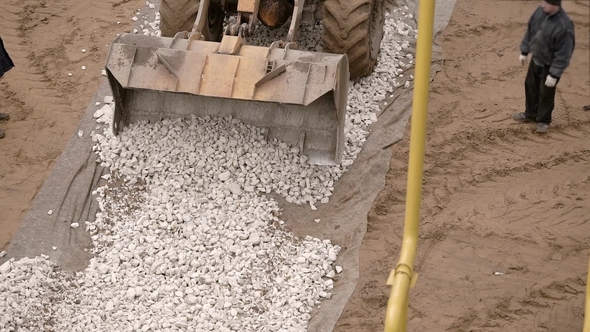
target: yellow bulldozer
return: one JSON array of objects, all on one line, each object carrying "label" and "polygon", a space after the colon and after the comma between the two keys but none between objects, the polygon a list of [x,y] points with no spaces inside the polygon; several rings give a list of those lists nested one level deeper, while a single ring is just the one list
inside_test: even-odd
[{"label": "yellow bulldozer", "polygon": [[[319,4],[323,10],[323,52],[298,51],[297,36],[303,14],[310,11],[303,0],[162,0],[160,5],[161,37],[130,34],[122,34],[113,41],[107,61],[106,69],[115,102],[115,111],[112,130],[115,135],[127,125],[141,120],[156,121],[166,118],[189,118],[193,116],[232,117],[255,126],[265,128],[269,138],[275,138],[293,145],[315,165],[332,165],[341,163],[345,140],[344,133],[349,78],[369,75],[375,66],[383,33],[384,0],[324,0]],[[247,39],[255,34],[258,21],[271,28],[286,25],[290,18],[288,35],[266,47],[248,45]]]}]

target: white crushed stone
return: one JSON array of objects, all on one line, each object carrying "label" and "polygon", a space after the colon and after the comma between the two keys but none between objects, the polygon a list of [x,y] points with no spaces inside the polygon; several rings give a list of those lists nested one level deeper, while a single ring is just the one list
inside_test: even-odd
[{"label": "white crushed stone", "polygon": [[[312,209],[316,209],[314,203],[329,199],[334,189],[334,182],[344,172],[340,166],[328,167],[309,165],[305,156],[299,154],[299,150],[277,140],[269,141],[264,140],[264,130],[246,125],[235,119],[217,119],[206,117],[186,121],[180,120],[167,120],[154,124],[142,123],[128,127],[119,137],[111,138],[98,135],[92,138],[99,143],[98,153],[103,161],[102,166],[117,170],[131,184],[136,184],[138,174],[147,184],[163,185],[155,175],[163,167],[180,178],[176,180],[179,189],[194,188],[203,192],[211,200],[221,199],[230,194],[239,195],[243,193],[276,193],[297,204],[309,204]],[[224,189],[228,191],[221,194],[212,191],[218,188]],[[174,143],[174,147],[166,147],[162,145]],[[220,180],[222,184],[217,183],[216,179]]]},{"label": "white crushed stone", "polygon": [[[103,100],[104,104],[101,108],[97,109],[94,113],[93,116],[96,122],[108,125],[112,124],[114,114],[115,104],[112,96],[105,96]],[[99,106],[102,104],[98,101],[95,105]]]},{"label": "white crushed stone", "polygon": [[42,257],[30,258],[24,258],[16,261],[12,258],[0,266],[0,313],[0,331],[52,331],[52,324],[54,303],[62,299],[61,290],[70,286],[68,278],[58,278],[55,265],[47,260],[47,256],[42,255]]},{"label": "white crushed stone", "polygon": [[47,213],[48,215],[52,215],[53,214],[53,210],[49,210]]},{"label": "white crushed stone", "polygon": [[[346,124],[346,144],[344,160],[341,166],[323,167],[309,165],[306,158],[285,143],[264,140],[264,130],[251,127],[233,119],[194,118],[189,120],[167,120],[154,124],[140,123],[127,128],[116,138],[107,129],[90,133],[101,164],[109,168],[111,173],[101,176],[108,183],[93,192],[100,205],[95,221],[87,221],[82,225],[91,235],[94,257],[85,271],[73,275],[62,272],[44,255],[33,259],[9,260],[0,267],[0,330],[40,331],[49,329],[62,331],[173,331],[177,330],[206,331],[306,331],[312,309],[319,308],[322,299],[330,298],[335,275],[342,272],[342,266],[334,266],[340,248],[329,241],[308,237],[299,239],[282,229],[278,204],[263,194],[276,193],[297,204],[309,204],[313,210],[317,203],[327,203],[337,180],[353,162],[365,141],[369,125],[377,120],[378,104],[397,87],[406,83],[400,79],[413,58],[404,53],[417,32],[398,17],[412,18],[400,9],[396,9],[386,15],[385,32],[378,65],[372,76],[351,82]],[[301,49],[320,50],[320,24],[311,28],[302,26]],[[112,124],[114,104],[111,96],[94,115],[98,123]],[[159,14],[144,26],[149,35],[159,35]],[[262,45],[275,39],[276,30],[258,40]],[[311,37],[303,37],[303,32],[314,33]]]}]

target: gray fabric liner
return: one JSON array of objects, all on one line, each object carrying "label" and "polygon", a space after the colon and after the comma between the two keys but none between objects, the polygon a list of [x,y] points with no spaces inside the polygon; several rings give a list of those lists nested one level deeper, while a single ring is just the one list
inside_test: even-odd
[{"label": "gray fabric liner", "polygon": [[[327,238],[342,247],[337,263],[344,269],[335,279],[335,287],[331,298],[322,302],[321,308],[314,310],[308,331],[332,331],[357,284],[359,276],[359,256],[361,244],[366,230],[367,215],[375,199],[384,186],[394,145],[403,137],[411,113],[412,89],[399,89],[386,99],[389,106],[380,113],[378,122],[372,125],[370,134],[360,154],[348,171],[338,182],[329,203],[318,206],[318,211],[311,211],[308,206],[298,206],[286,203],[282,198],[272,195],[281,205],[286,226],[299,236],[309,235],[323,239]],[[79,138],[76,131],[67,144],[50,175],[40,190],[7,249],[7,256],[0,259],[0,264],[11,258],[35,257],[44,254],[64,270],[80,271],[86,268],[92,255],[87,251],[91,244],[91,240],[83,225],[86,220],[93,220],[98,205],[89,193],[102,183],[100,177],[105,171],[96,162],[96,157],[92,150],[91,132],[96,126],[93,114],[96,109],[94,103],[111,94],[107,81],[103,79],[95,96],[87,108],[78,128],[84,131],[84,136]],[[440,0],[436,2],[435,26],[435,38],[446,28],[457,0]],[[443,68],[442,50],[435,42],[432,55],[431,79]],[[412,11],[417,12],[417,0],[408,0],[404,2]],[[81,227],[74,229],[70,227],[71,222],[78,222]],[[53,210],[53,215],[48,215],[48,210]],[[318,224],[312,220],[321,219]]]}]

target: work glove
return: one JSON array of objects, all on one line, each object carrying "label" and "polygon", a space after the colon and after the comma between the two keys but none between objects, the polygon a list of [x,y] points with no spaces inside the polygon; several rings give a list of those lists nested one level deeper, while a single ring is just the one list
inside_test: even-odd
[{"label": "work glove", "polygon": [[545,85],[550,88],[555,87],[557,80],[557,78],[555,78],[550,75],[548,75],[546,79]]},{"label": "work glove", "polygon": [[522,66],[523,65],[524,65],[526,61],[527,57],[527,55],[520,54],[522,55],[519,56],[519,60]]}]

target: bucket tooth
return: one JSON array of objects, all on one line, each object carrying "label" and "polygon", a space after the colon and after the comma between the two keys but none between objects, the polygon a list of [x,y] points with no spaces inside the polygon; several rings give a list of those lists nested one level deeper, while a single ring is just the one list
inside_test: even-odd
[{"label": "bucket tooth", "polygon": [[234,55],[238,54],[241,47],[245,42],[244,37],[240,35],[238,36],[224,36],[224,37],[221,42],[218,51],[218,53],[223,54]]}]

